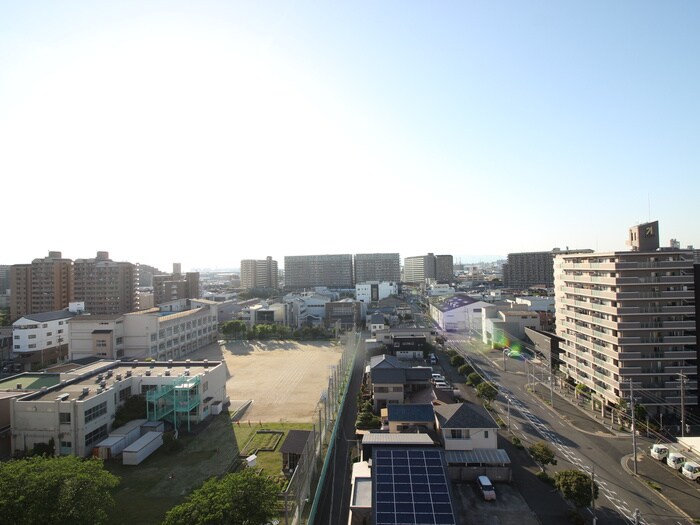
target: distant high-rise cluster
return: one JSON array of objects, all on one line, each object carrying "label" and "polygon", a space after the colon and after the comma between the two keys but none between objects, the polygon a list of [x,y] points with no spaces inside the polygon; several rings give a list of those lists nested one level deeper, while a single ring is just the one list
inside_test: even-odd
[{"label": "distant high-rise cluster", "polygon": [[256,288],[278,288],[278,262],[269,256],[264,260],[260,260],[246,259],[241,261],[240,276],[242,288],[248,290]]},{"label": "distant high-rise cluster", "polygon": [[406,257],[404,260],[404,276],[403,281],[407,283],[418,284],[424,284],[428,280],[434,280],[438,282],[448,283],[454,279],[453,255],[435,255],[429,252],[427,255]]},{"label": "distant high-rise cluster", "polygon": [[591,249],[573,250],[561,250],[555,247],[552,251],[511,253],[507,257],[507,261],[503,266],[503,283],[505,287],[525,289],[531,287],[538,287],[551,288],[554,283],[554,267],[553,262],[555,256],[560,254],[581,253],[592,253]]}]

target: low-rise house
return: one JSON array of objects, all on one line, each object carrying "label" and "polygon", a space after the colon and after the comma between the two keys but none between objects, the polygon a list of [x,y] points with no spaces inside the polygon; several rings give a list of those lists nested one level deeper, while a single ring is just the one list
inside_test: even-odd
[{"label": "low-rise house", "polygon": [[372,314],[369,320],[368,327],[371,333],[371,337],[375,337],[377,330],[381,330],[386,328],[384,315],[378,313],[374,313],[376,314]]},{"label": "low-rise house", "polygon": [[469,403],[440,404],[434,407],[436,427],[445,450],[497,449],[497,434],[498,426],[492,416],[484,407]]},{"label": "low-rise house", "polygon": [[387,425],[390,433],[420,432],[427,433],[435,430],[435,414],[433,404],[391,404],[387,406]]},{"label": "low-rise house", "polygon": [[378,412],[383,408],[392,403],[404,403],[409,395],[419,390],[429,388],[432,371],[431,367],[410,367],[399,361],[396,357],[383,354],[371,358],[369,369],[369,381],[371,385],[371,391],[374,402],[374,411]]}]

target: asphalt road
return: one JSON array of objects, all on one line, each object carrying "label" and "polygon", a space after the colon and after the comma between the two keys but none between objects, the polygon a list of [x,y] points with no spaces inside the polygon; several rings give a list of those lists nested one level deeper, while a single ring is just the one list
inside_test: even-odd
[{"label": "asphalt road", "polygon": [[[600,492],[595,511],[599,523],[622,524],[635,523],[635,509],[640,511],[638,523],[649,525],[683,525],[693,523],[682,512],[670,505],[643,481],[633,476],[627,468],[627,456],[632,454],[631,436],[620,435],[587,415],[563,396],[555,395],[553,408],[527,390],[528,376],[527,370],[528,364],[524,361],[506,358],[504,372],[502,355],[497,351],[484,351],[484,346],[479,342],[470,342],[467,336],[451,334],[448,338],[449,343],[479,368],[493,382],[507,392],[510,400],[510,420],[513,433],[520,436],[526,446],[537,441],[546,441],[556,450],[558,462],[557,467],[547,467],[552,471],[575,468],[594,473]],[[504,396],[499,396],[498,406],[507,420],[508,404]],[[539,385],[544,397],[549,401],[549,388]]]}]

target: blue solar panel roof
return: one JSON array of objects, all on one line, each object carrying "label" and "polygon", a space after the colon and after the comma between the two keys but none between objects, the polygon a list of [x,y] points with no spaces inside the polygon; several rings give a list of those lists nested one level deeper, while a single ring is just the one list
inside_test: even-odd
[{"label": "blue solar panel roof", "polygon": [[375,448],[373,455],[372,471],[373,479],[374,525],[457,525],[451,498],[448,479],[441,450],[419,448],[407,449]]}]

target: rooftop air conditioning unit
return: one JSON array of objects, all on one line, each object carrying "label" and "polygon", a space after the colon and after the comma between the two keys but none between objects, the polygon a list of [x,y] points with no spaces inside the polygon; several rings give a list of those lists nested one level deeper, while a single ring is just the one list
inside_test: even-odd
[{"label": "rooftop air conditioning unit", "polygon": [[90,390],[89,387],[84,387],[82,390],[82,394],[83,396],[87,396],[88,395]]},{"label": "rooftop air conditioning unit", "polygon": [[165,376],[170,376],[171,374],[170,370],[166,370],[165,372]]},{"label": "rooftop air conditioning unit", "polygon": [[150,376],[151,374],[151,370],[146,370],[145,374],[146,376]]}]

